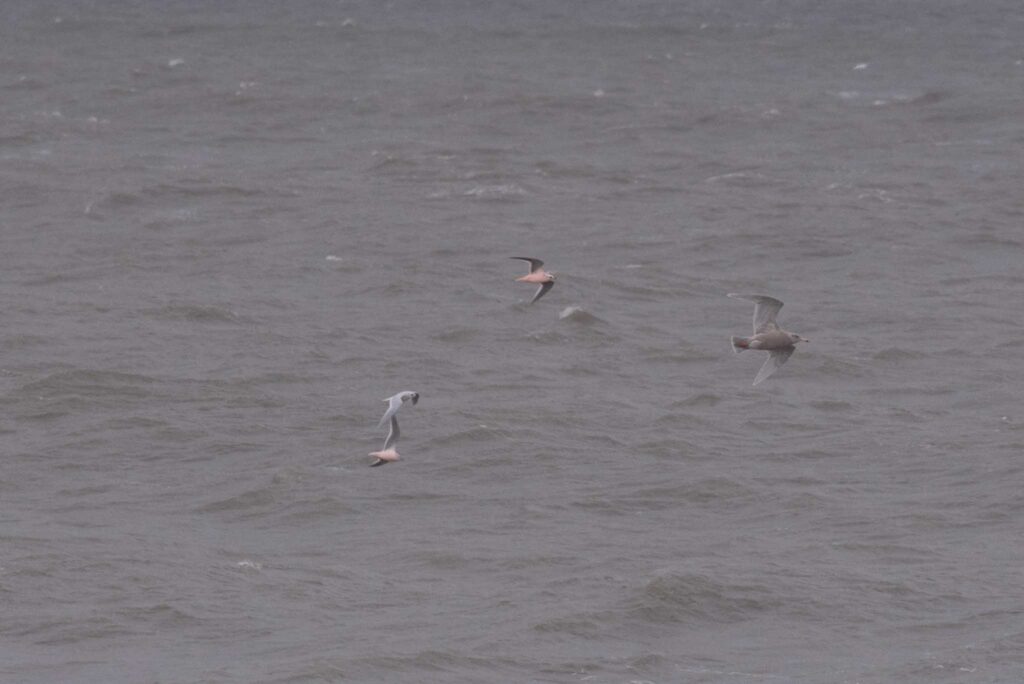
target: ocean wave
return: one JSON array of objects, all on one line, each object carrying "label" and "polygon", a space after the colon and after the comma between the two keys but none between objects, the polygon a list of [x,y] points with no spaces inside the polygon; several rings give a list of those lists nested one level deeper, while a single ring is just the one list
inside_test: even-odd
[{"label": "ocean wave", "polygon": [[535,624],[531,627],[534,631],[544,634],[546,638],[552,635],[565,635],[587,639],[596,638],[608,631],[609,615],[600,613],[587,614],[585,613],[562,617],[551,618]]},{"label": "ocean wave", "polygon": [[642,586],[632,603],[631,612],[634,618],[657,624],[674,623],[690,623],[697,621],[728,623],[750,620],[784,606],[784,601],[766,585],[754,583],[743,584],[718,581],[699,573],[671,570],[662,572]]},{"label": "ocean wave", "polygon": [[902,361],[924,359],[929,355],[926,352],[916,349],[901,347],[888,347],[873,354],[872,358],[877,361],[893,361],[897,362]]},{"label": "ocean wave", "polygon": [[655,510],[670,507],[676,507],[686,503],[702,504],[717,503],[733,505],[742,500],[754,500],[758,495],[757,491],[742,483],[729,478],[712,477],[681,484],[639,490],[627,499],[634,505]]},{"label": "ocean wave", "polygon": [[236,323],[240,321],[240,317],[233,311],[227,308],[213,305],[183,304],[169,304],[158,308],[142,310],[144,315],[161,320],[186,321],[205,323],[215,322],[228,323]]},{"label": "ocean wave", "polygon": [[468,342],[478,337],[481,331],[477,328],[460,327],[447,330],[437,334],[433,335],[433,339],[440,342],[451,344],[463,343]]},{"label": "ocean wave", "polygon": [[568,306],[559,313],[559,319],[586,326],[590,326],[604,324],[604,320],[579,306]]},{"label": "ocean wave", "polygon": [[41,379],[24,384],[15,391],[19,396],[37,399],[49,399],[78,397],[84,399],[118,398],[129,400],[150,396],[157,382],[155,378],[143,375],[111,371],[76,369],[53,373]]},{"label": "ocean wave", "polygon": [[262,487],[224,498],[196,507],[193,511],[201,513],[244,512],[271,506],[275,501],[274,492],[270,488]]},{"label": "ocean wave", "polygon": [[832,413],[840,413],[849,411],[855,408],[849,402],[838,400],[819,400],[810,402],[810,406],[820,411]]},{"label": "ocean wave", "polygon": [[508,438],[511,433],[498,429],[481,426],[475,426],[470,428],[455,431],[442,437],[432,439],[426,444],[432,449],[451,449],[462,446],[471,446]]},{"label": "ocean wave", "polygon": [[698,407],[711,407],[715,406],[721,402],[723,398],[722,396],[714,393],[704,392],[692,396],[686,399],[674,402],[673,408]]},{"label": "ocean wave", "polygon": [[462,192],[462,196],[473,199],[479,200],[496,202],[509,201],[517,201],[523,198],[528,192],[521,186],[513,183],[504,183],[506,184],[486,185],[475,185]]}]

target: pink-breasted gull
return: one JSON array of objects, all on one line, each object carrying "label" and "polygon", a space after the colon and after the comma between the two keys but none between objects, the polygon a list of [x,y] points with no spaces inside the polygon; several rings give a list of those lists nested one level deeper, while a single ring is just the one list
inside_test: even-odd
[{"label": "pink-breasted gull", "polygon": [[509,257],[512,259],[522,260],[530,263],[530,272],[526,275],[516,279],[517,282],[524,282],[537,284],[541,284],[530,302],[531,305],[537,301],[552,288],[556,279],[556,276],[543,270],[543,261],[539,259],[527,257]]}]

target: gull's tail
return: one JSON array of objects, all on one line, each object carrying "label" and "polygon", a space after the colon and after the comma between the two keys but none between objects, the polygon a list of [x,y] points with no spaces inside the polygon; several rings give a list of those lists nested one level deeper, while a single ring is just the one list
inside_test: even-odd
[{"label": "gull's tail", "polygon": [[740,337],[736,336],[732,336],[731,339],[732,346],[734,353],[740,353],[748,348],[749,342],[749,338]]}]

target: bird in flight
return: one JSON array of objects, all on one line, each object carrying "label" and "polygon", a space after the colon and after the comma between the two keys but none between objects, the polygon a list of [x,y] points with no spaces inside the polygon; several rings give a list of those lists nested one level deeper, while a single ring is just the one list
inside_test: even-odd
[{"label": "bird in flight", "polygon": [[543,266],[544,262],[539,259],[527,257],[510,257],[510,258],[529,262],[530,266],[530,272],[526,275],[516,279],[517,282],[523,282],[539,284],[540,286],[531,300],[530,304],[534,303],[538,300],[553,287],[556,277],[554,274],[544,271]]},{"label": "bird in flight", "polygon": [[798,335],[781,329],[776,322],[776,317],[783,305],[782,301],[766,295],[728,293],[729,297],[753,301],[755,305],[753,320],[754,334],[750,337],[733,336],[731,339],[733,351],[738,354],[748,349],[767,351],[769,355],[754,380],[753,385],[757,385],[777,371],[789,358],[793,353],[797,343],[810,341]]},{"label": "bird in flight", "polygon": [[379,422],[378,427],[383,426],[406,402],[410,402],[415,406],[419,399],[419,393],[411,391],[403,391],[383,400],[389,404],[384,415]]},{"label": "bird in flight", "polygon": [[376,460],[369,465],[372,467],[377,467],[395,461],[400,460],[400,456],[395,446],[400,435],[400,431],[396,415],[392,415],[390,421],[391,423],[388,435],[381,450],[370,453]]},{"label": "bird in flight", "polygon": [[382,425],[390,419],[389,431],[381,450],[368,454],[376,459],[370,466],[375,467],[401,459],[395,447],[400,435],[400,430],[396,414],[407,401],[414,405],[419,401],[419,393],[410,391],[402,391],[385,400],[389,405],[378,426]]}]

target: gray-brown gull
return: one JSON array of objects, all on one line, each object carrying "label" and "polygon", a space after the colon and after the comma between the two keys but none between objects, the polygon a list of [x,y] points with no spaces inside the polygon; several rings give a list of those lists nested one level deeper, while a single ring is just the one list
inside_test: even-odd
[{"label": "gray-brown gull", "polygon": [[754,335],[746,338],[735,336],[731,338],[732,346],[735,353],[739,353],[748,349],[767,351],[769,355],[754,380],[753,385],[757,385],[770,376],[787,361],[794,351],[797,343],[810,341],[798,335],[781,329],[776,322],[776,317],[783,305],[783,301],[764,295],[728,293],[729,297],[753,301],[755,305],[753,320]]}]

